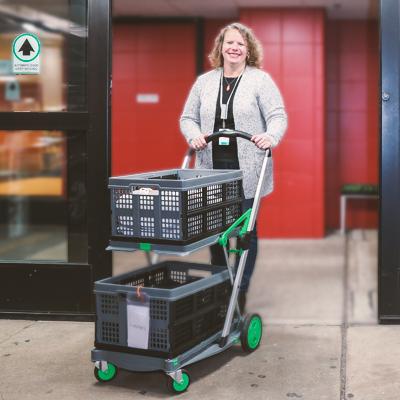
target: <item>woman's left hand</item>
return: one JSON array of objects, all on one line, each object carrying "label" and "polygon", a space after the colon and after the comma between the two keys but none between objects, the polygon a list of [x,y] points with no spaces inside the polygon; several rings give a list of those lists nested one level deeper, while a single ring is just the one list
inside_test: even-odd
[{"label": "woman's left hand", "polygon": [[272,144],[270,140],[267,136],[266,134],[257,134],[252,136],[251,141],[255,143],[257,147],[263,150],[265,150],[271,147]]}]

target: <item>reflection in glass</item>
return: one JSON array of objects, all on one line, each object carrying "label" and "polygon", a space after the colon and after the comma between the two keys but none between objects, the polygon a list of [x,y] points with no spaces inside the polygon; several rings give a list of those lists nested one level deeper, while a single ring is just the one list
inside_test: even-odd
[{"label": "reflection in glass", "polygon": [[[86,14],[86,0],[6,0],[0,2],[0,111],[81,111],[86,109],[86,80],[85,76],[86,62],[86,39],[87,35]],[[15,75],[12,71],[12,45],[14,38],[23,33],[31,33],[37,36],[41,42],[40,59],[40,73],[36,75]]]},{"label": "reflection in glass", "polygon": [[[86,261],[85,255],[78,260],[72,255],[73,251],[69,245],[72,231],[79,235],[82,231],[78,228],[85,223],[85,212],[72,221],[69,210],[73,207],[80,207],[80,198],[76,194],[74,188],[83,174],[85,152],[81,151],[80,156],[74,156],[74,167],[67,172],[67,164],[69,148],[79,147],[83,135],[52,131],[0,131],[0,260],[43,260],[66,261]],[[85,238],[81,237],[79,244],[78,254],[86,254]],[[83,198],[85,193],[83,184]]]}]

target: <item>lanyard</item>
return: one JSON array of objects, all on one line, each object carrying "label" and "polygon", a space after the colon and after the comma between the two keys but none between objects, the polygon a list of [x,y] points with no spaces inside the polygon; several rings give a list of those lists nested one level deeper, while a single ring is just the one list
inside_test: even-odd
[{"label": "lanyard", "polygon": [[238,77],[231,92],[226,104],[223,104],[223,69],[221,73],[220,94],[220,100],[221,116],[220,116],[222,120],[223,128],[225,128],[225,125],[228,114],[228,109],[231,98],[240,79],[243,74],[244,70],[241,73]]}]

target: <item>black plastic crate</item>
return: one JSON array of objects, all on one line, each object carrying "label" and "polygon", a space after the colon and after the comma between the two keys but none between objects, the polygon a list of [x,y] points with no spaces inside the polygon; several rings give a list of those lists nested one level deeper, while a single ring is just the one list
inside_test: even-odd
[{"label": "black plastic crate", "polygon": [[109,185],[111,192],[112,220],[112,235],[113,239],[140,242],[166,244],[188,244],[223,231],[241,216],[242,188],[242,172],[237,170],[185,170],[169,170],[143,174],[130,175],[110,178]]},{"label": "black plastic crate", "polygon": [[[97,315],[96,322],[96,347],[111,350],[167,357],[173,357],[189,349],[222,329],[231,292],[231,288],[228,272],[225,267],[220,267],[174,261],[165,261],[140,270],[102,280],[95,283],[96,304]],[[150,321],[148,343],[148,349],[139,349],[128,347],[127,334],[127,297],[135,295],[137,286],[141,286],[140,292],[149,297]]]}]

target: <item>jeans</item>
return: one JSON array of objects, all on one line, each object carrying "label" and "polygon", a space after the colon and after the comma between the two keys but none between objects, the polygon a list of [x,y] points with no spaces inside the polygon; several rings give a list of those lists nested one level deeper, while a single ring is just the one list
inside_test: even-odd
[{"label": "jeans", "polygon": [[[257,224],[255,224],[254,228],[250,235],[249,251],[248,252],[244,270],[240,287],[240,291],[247,292],[254,269],[257,255],[258,248],[257,229]],[[226,262],[223,249],[219,244],[215,244],[210,247],[211,259],[211,265],[216,265],[225,266]],[[254,199],[245,199],[242,203],[242,208],[243,213],[252,207]],[[236,259],[236,268],[239,262],[239,257],[237,254]]]}]

